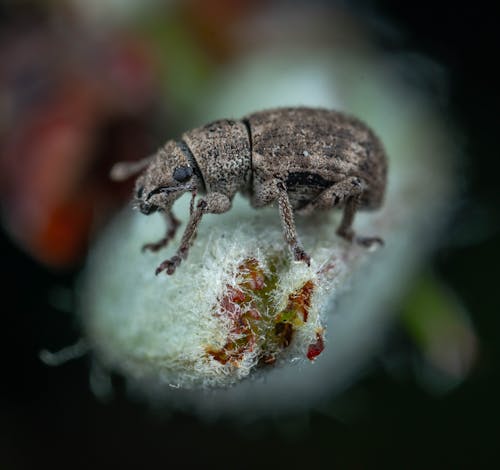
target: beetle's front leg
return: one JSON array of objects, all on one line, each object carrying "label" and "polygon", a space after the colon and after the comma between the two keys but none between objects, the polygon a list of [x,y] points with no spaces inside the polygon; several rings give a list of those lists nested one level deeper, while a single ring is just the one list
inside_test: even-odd
[{"label": "beetle's front leg", "polygon": [[228,211],[231,207],[231,200],[225,195],[218,193],[209,193],[207,197],[198,201],[195,209],[191,212],[189,220],[181,240],[180,245],[175,255],[161,263],[156,270],[156,275],[163,271],[170,275],[173,274],[183,259],[186,259],[190,247],[196,235],[198,227],[204,214],[209,213],[223,213]]},{"label": "beetle's front leg", "polygon": [[303,261],[310,267],[310,257],[304,250],[298,238],[294,220],[293,211],[289,199],[285,184],[281,181],[276,182],[277,194],[277,198],[279,211],[285,240],[288,243],[296,261]]},{"label": "beetle's front leg", "polygon": [[180,222],[175,216],[171,210],[165,214],[167,226],[166,234],[163,238],[156,242],[144,244],[142,248],[142,252],[148,250],[155,252],[166,246],[174,237],[180,224]]}]

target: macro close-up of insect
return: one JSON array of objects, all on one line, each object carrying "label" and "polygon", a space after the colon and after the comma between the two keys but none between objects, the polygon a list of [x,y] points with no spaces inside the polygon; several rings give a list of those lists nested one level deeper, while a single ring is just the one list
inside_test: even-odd
[{"label": "macro close-up of insect", "polygon": [[[221,214],[230,210],[234,196],[238,191],[248,198],[255,209],[277,202],[285,241],[289,246],[295,260],[310,264],[310,257],[299,240],[293,214],[308,215],[316,211],[334,208],[343,209],[343,215],[336,235],[367,247],[384,243],[378,236],[357,236],[352,228],[354,217],[358,209],[375,210],[382,205],[386,185],[387,165],[385,151],[380,141],[371,129],[359,119],[336,111],[314,108],[280,108],[253,113],[239,120],[222,119],[184,133],[180,140],[170,140],[154,155],[138,162],[121,162],[112,167],[111,176],[114,180],[122,180],[145,170],[137,179],[135,186],[135,206],[145,215],[160,211],[165,214],[167,225],[166,235],[157,242],[147,244],[142,248],[155,251],[166,246],[174,236],[180,223],[172,212],[173,203],[187,191],[192,195],[190,217],[175,255],[158,266],[156,274],[164,271],[171,275],[187,255],[203,215],[208,213]],[[195,204],[195,199],[198,194],[202,195]]]},{"label": "macro close-up of insect", "polygon": [[493,3],[294,0],[49,0],[0,1],[0,232],[4,311],[4,368],[0,399],[0,468],[26,470],[47,467],[107,468],[156,467],[180,460],[186,468],[219,468],[233,461],[265,469],[282,467],[284,458],[303,469],[315,462],[342,468],[398,467],[488,469],[500,465],[497,410],[500,387],[500,343],[496,268],[500,265],[500,196],[495,148],[500,93],[490,60],[498,54],[499,32]]}]

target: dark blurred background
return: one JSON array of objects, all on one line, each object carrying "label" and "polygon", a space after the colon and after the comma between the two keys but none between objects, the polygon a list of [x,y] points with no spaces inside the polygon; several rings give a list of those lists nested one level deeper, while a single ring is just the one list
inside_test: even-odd
[{"label": "dark blurred background", "polygon": [[[499,323],[496,290],[499,279],[499,210],[497,129],[500,104],[497,67],[499,19],[490,3],[482,0],[463,6],[454,2],[343,1],[339,2],[191,0],[183,2],[147,1],[135,10],[132,2],[108,2],[61,1],[55,2],[1,1],[0,8],[0,192],[2,216],[1,241],[3,316],[2,356],[5,362],[0,397],[0,468],[18,469],[41,467],[98,468],[110,465],[123,468],[197,464],[205,466],[315,466],[320,462],[342,468],[400,467],[409,468],[493,467],[498,465]],[[328,9],[356,20],[334,39],[350,38],[349,27],[361,28],[371,44],[390,54],[416,55],[429,63],[429,76],[403,66],[405,79],[427,88],[443,116],[455,129],[463,154],[459,176],[460,196],[441,243],[404,300],[385,347],[356,382],[342,394],[305,412],[260,419],[241,427],[226,419],[210,423],[176,410],[162,416],[124,396],[122,379],[114,377],[117,393],[114,401],[104,404],[95,399],[88,386],[88,362],[83,358],[54,369],[46,366],[37,358],[41,349],[57,350],[78,340],[80,332],[75,315],[74,286],[89,242],[130,195],[130,183],[110,185],[107,174],[114,161],[141,158],[163,141],[182,131],[195,113],[197,100],[216,70],[230,64],[260,42],[251,35],[251,18],[307,6]],[[418,311],[443,302],[461,311],[469,327],[461,337],[474,344],[464,361],[469,365],[457,375],[445,370],[447,361],[434,363],[416,333],[426,329],[415,321]],[[317,41],[333,40],[318,33]]]}]

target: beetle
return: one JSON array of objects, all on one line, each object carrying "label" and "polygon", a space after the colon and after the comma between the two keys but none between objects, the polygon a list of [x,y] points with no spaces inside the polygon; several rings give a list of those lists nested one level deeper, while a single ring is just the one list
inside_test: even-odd
[{"label": "beetle", "polygon": [[[345,239],[367,246],[384,243],[380,237],[357,237],[351,227],[357,209],[375,210],[383,204],[387,174],[387,158],[381,141],[367,125],[355,117],[333,110],[303,107],[287,107],[254,112],[239,120],[221,119],[184,133],[180,140],[170,140],[152,156],[135,163],[120,162],[112,168],[111,177],[116,180],[122,180],[145,169],[135,182],[135,206],[145,215],[159,211],[165,214],[167,221],[166,235],[157,242],[144,245],[143,249],[156,251],[165,246],[175,235],[179,223],[172,211],[173,203],[187,191],[192,195],[189,220],[175,255],[161,263],[156,270],[156,274],[164,271],[171,275],[187,255],[203,215],[209,213],[219,214],[230,210],[234,196],[238,191],[248,197],[253,207],[258,208],[277,202],[285,241],[289,246],[295,260],[310,264],[310,257],[304,249],[298,237],[293,214],[309,214],[323,209],[343,208],[343,215],[336,233]],[[195,198],[199,193],[203,195],[195,205]]]}]

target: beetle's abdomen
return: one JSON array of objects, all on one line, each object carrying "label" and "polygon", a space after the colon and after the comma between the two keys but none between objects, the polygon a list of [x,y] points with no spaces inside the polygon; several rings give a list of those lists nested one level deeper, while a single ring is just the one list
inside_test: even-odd
[{"label": "beetle's abdomen", "polygon": [[216,121],[183,134],[182,138],[189,147],[201,171],[207,192],[219,192],[231,197],[239,190],[247,188],[251,179],[251,154],[249,134],[246,126],[243,122],[224,119]]},{"label": "beetle's abdomen", "polygon": [[256,184],[278,175],[288,181],[287,186],[290,197],[295,207],[300,207],[301,202],[314,197],[325,188],[350,176],[361,176],[368,186],[360,204],[367,208],[374,208],[380,205],[384,193],[386,174],[385,153],[378,139],[370,128],[357,119],[335,111],[311,108],[282,108],[251,114],[245,118],[251,131],[254,180]]}]

